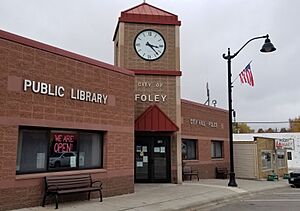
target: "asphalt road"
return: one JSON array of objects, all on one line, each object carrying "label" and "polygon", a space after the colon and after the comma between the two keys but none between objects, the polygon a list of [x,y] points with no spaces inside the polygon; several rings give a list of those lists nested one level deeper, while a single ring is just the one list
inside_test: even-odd
[{"label": "asphalt road", "polygon": [[263,211],[300,211],[300,188],[295,188],[287,187],[284,188],[266,191],[257,193],[251,196],[244,197],[244,198],[238,201],[232,201],[225,204],[220,204],[210,208],[209,210],[218,211]]}]

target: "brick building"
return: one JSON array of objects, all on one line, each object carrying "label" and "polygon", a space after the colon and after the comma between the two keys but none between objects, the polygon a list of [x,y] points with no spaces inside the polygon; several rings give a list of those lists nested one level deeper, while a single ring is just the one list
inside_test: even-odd
[{"label": "brick building", "polygon": [[229,160],[228,119],[228,111],[221,109],[207,106],[197,103],[185,100],[181,100],[182,120],[181,127],[182,133],[182,156],[183,164],[191,166],[193,169],[198,170],[200,178],[215,178],[215,168],[219,167],[223,168],[227,166],[228,170]]},{"label": "brick building", "polygon": [[50,175],[91,174],[93,178],[101,180],[104,185],[104,196],[109,196],[134,192],[134,182],[163,182],[182,183],[182,162],[198,169],[202,178],[213,178],[215,166],[228,166],[229,161],[228,150],[228,111],[180,99],[180,56],[179,29],[181,24],[177,16],[148,4],[144,3],[121,13],[113,38],[115,51],[115,63],[111,65],[6,32],[0,30],[0,100],[1,104],[0,117],[0,210],[40,205],[44,190],[44,177]]}]

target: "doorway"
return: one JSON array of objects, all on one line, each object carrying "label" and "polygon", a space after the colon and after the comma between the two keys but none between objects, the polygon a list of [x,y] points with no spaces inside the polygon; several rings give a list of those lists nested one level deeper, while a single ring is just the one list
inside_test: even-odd
[{"label": "doorway", "polygon": [[137,136],[135,139],[135,182],[171,182],[170,177],[171,173],[170,154],[170,136]]}]

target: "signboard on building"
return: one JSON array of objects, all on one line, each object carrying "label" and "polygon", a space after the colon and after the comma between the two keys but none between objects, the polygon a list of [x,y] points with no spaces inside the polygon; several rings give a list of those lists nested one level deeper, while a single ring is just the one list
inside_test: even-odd
[{"label": "signboard on building", "polygon": [[275,148],[278,149],[287,149],[294,150],[294,139],[290,138],[287,139],[283,138],[281,139],[275,139]]}]

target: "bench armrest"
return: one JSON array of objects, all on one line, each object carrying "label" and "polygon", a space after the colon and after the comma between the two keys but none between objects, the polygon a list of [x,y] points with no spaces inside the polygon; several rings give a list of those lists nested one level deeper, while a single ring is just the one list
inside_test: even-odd
[{"label": "bench armrest", "polygon": [[92,186],[96,184],[96,186],[100,187],[101,189],[102,187],[102,182],[100,181],[94,181],[91,183],[91,187]]}]

